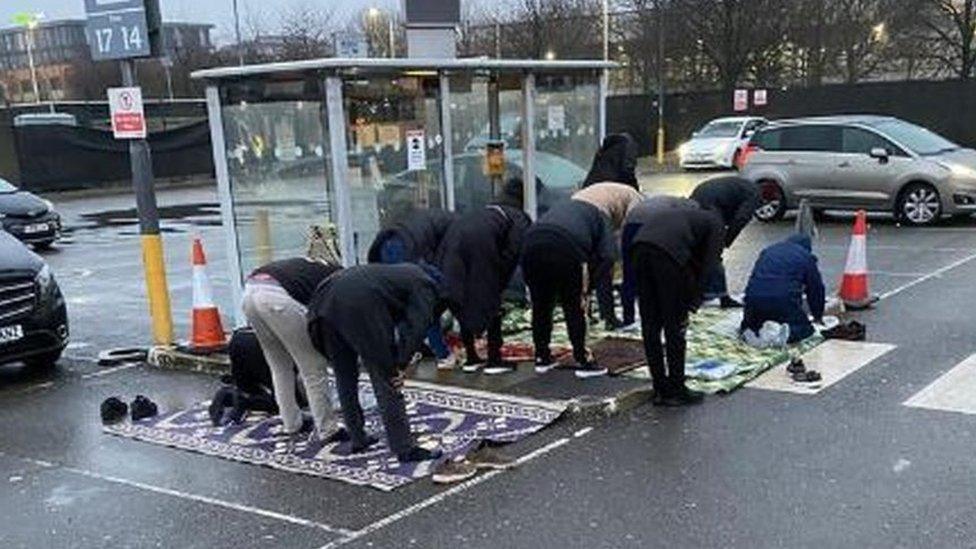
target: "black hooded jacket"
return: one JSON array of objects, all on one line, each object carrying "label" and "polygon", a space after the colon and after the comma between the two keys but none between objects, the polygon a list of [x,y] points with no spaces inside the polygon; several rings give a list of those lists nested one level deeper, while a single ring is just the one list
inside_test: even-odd
[{"label": "black hooded jacket", "polygon": [[380,232],[374,240],[368,252],[368,262],[373,263],[379,263],[382,245],[393,236],[399,236],[404,242],[406,246],[406,254],[405,261],[413,263],[423,261],[433,264],[439,244],[451,223],[456,219],[456,214],[438,209],[415,210],[388,228]]},{"label": "black hooded jacket", "polygon": [[[687,287],[698,287],[697,281],[720,261],[723,246],[724,230],[721,220],[714,212],[701,209],[674,208],[662,210],[656,213],[653,222],[642,225],[632,241],[632,246],[643,244],[652,245],[668,254],[677,264],[684,268],[697,280]],[[631,253],[632,249],[625,252]]]},{"label": "black hooded jacket", "polygon": [[330,360],[335,358],[334,334],[338,334],[365,360],[381,366],[404,368],[419,347],[432,321],[439,297],[437,283],[420,266],[409,264],[393,265],[361,265],[338,272],[321,283],[313,296],[308,308],[309,334],[315,348]]},{"label": "black hooded jacket", "polygon": [[534,244],[550,244],[558,241],[577,261],[588,264],[590,274],[590,289],[595,288],[597,283],[611,272],[613,264],[618,259],[618,250],[610,218],[593,205],[579,200],[568,200],[556,204],[533,225],[527,232],[525,240],[525,253],[529,253]]},{"label": "black hooded jacket", "polygon": [[582,185],[582,189],[597,183],[612,182],[626,184],[640,191],[636,176],[637,156],[638,152],[636,141],[627,133],[608,135],[604,140],[602,146],[595,156],[592,166]]},{"label": "black hooded jacket", "polygon": [[749,180],[735,176],[713,178],[706,181],[694,190],[690,198],[698,203],[702,208],[714,211],[722,217],[726,229],[725,240],[725,247],[730,247],[742,231],[751,220],[760,203],[760,198],[758,186]]},{"label": "black hooded jacket", "polygon": [[525,234],[531,223],[530,218],[520,209],[502,204],[493,204],[464,214],[451,225],[442,241],[436,264],[443,274],[447,304],[463,328],[474,334],[481,334],[500,310],[503,292],[511,278],[518,263]]}]

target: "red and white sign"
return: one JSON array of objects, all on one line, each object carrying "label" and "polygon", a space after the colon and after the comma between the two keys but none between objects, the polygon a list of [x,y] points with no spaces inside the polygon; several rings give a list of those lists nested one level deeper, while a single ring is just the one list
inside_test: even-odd
[{"label": "red and white sign", "polygon": [[734,91],[734,111],[739,112],[747,111],[749,107],[749,91],[744,89],[738,89]]},{"label": "red and white sign", "polygon": [[766,89],[758,89],[754,91],[753,98],[753,104],[756,106],[764,106],[768,105],[768,93]]},{"label": "red and white sign", "polygon": [[145,139],[147,135],[147,128],[141,92],[141,87],[124,87],[122,88],[108,88],[108,95],[113,133],[116,139]]}]

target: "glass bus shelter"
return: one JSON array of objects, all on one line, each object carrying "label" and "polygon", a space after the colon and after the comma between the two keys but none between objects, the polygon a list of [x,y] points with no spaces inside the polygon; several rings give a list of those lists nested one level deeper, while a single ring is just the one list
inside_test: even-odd
[{"label": "glass bus shelter", "polygon": [[[571,194],[581,183],[606,130],[606,72],[617,65],[600,61],[530,61],[474,59],[322,59],[204,70],[192,75],[205,81],[217,181],[235,305],[240,304],[243,277],[262,263],[303,254],[310,225],[336,226],[342,260],[347,266],[364,262],[371,242],[381,228],[414,209],[433,208],[462,211],[486,204],[512,176],[523,178],[525,209],[533,218],[553,201]],[[486,166],[487,148],[504,148],[504,176]]]}]

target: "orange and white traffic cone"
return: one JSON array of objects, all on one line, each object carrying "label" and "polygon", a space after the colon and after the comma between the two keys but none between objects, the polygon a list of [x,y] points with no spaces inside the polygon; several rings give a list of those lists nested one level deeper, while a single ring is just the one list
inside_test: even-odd
[{"label": "orange and white traffic cone", "polygon": [[867,225],[866,212],[861,209],[857,214],[845,269],[840,290],[840,299],[848,309],[857,310],[869,307],[878,300],[870,295],[869,284],[869,275],[867,261]]},{"label": "orange and white traffic cone", "polygon": [[192,314],[192,332],[190,346],[193,351],[203,352],[216,350],[226,346],[226,337],[222,324],[218,307],[214,304],[212,288],[206,270],[206,259],[200,237],[193,239],[192,254],[193,309]]}]

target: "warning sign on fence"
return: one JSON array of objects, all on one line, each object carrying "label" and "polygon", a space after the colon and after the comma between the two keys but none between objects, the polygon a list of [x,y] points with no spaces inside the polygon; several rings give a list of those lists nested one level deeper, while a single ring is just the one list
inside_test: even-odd
[{"label": "warning sign on fence", "polygon": [[113,133],[116,139],[145,139],[147,135],[147,130],[141,91],[140,87],[124,87],[120,88],[108,88],[108,95]]}]

